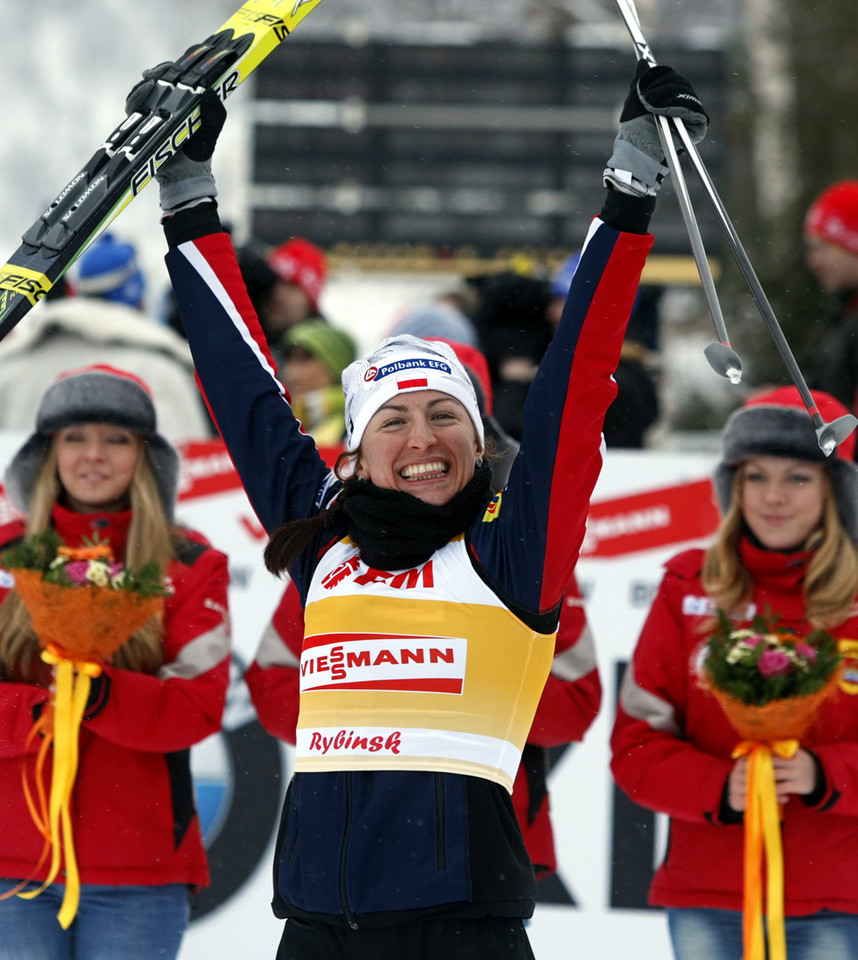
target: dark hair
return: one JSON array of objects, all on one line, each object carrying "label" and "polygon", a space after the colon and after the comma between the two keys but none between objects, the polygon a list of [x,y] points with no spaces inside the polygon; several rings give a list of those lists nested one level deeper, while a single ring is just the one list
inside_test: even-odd
[{"label": "dark hair", "polygon": [[[313,516],[286,521],[272,532],[264,551],[264,563],[269,572],[280,577],[298,556],[322,530],[332,527],[342,512],[342,496],[336,496],[326,509]],[[343,451],[338,457],[334,469],[336,476],[342,478],[342,472],[346,461],[354,458],[355,454]],[[352,476],[343,481],[344,487],[349,484],[359,482],[356,477]]]}]

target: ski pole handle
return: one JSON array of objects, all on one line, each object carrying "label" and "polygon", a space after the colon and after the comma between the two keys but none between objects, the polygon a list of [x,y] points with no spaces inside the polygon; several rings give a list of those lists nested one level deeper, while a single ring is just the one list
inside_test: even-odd
[{"label": "ski pole handle", "polygon": [[[681,119],[656,116],[655,120],[666,161],[675,189],[709,312],[718,338],[718,342],[710,344],[703,353],[714,370],[735,384],[741,382],[742,362],[731,346],[710,266],[674,141],[670,123],[671,118],[678,131],[690,140]],[[643,35],[633,0],[616,0],[631,36],[639,60],[643,60],[651,66],[655,66],[656,62],[651,50]]]}]

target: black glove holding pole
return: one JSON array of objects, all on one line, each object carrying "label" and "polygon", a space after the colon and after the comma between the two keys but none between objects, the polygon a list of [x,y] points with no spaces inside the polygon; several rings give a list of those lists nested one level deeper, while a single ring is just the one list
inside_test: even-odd
[{"label": "black glove holding pole", "polygon": [[699,143],[706,134],[709,118],[689,81],[667,65],[650,66],[645,60],[639,60],[623,107],[613,153],[603,174],[604,183],[621,192],[636,196],[655,196],[664,177],[668,172],[655,116],[675,117],[683,121],[693,143]]}]

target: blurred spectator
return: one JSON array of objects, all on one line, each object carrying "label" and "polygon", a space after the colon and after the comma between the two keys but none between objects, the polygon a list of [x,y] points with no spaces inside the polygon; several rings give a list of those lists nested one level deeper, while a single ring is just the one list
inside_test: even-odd
[{"label": "blurred spectator", "polygon": [[295,237],[272,249],[254,240],[237,250],[239,266],[252,303],[258,317],[274,360],[279,364],[282,359],[280,348],[283,335],[293,324],[315,318],[326,319],[321,315],[320,300],[327,278],[327,264],[324,252],[317,246],[302,238]]},{"label": "blurred spectator", "polygon": [[649,357],[647,351],[640,343],[626,339],[623,344],[620,361],[614,376],[618,386],[618,394],[606,413],[603,429],[607,449],[640,449],[646,447],[646,433],[658,420],[660,409],[657,387],[649,368]]},{"label": "blurred spectator", "polygon": [[324,252],[317,246],[303,238],[293,237],[274,249],[266,259],[278,278],[270,294],[268,305],[268,322],[271,329],[279,327],[281,331],[302,320],[321,315],[320,300],[327,277],[327,264]]},{"label": "blurred spectator", "polygon": [[425,339],[441,339],[455,343],[460,343],[478,348],[478,336],[473,322],[453,303],[440,301],[412,308],[397,318],[388,336],[408,334]]},{"label": "blurred spectator", "polygon": [[101,363],[128,371],[146,380],[151,389],[159,425],[170,442],[212,436],[213,429],[194,378],[194,368],[187,342],[171,329],[148,319],[142,311],[145,287],[133,247],[104,234],[79,260],[79,277],[70,286],[80,295],[55,298],[40,305],[0,343],[0,430],[32,430],[39,402],[46,387],[64,371]]},{"label": "blurred spectator", "polygon": [[[659,322],[658,304],[664,288],[656,286],[640,286],[622,349],[620,361],[614,376],[618,386],[618,395],[606,414],[603,430],[607,449],[640,449],[646,445],[646,433],[657,421],[660,410],[657,386],[652,371],[652,356],[658,345]],[[559,321],[578,261],[578,254],[574,253],[558,267],[551,281],[551,301],[548,308],[548,317],[554,329]]]},{"label": "blurred spectator", "polygon": [[111,234],[105,233],[89,249],[80,260],[74,289],[78,295],[99,298],[109,302],[121,303],[140,311],[144,310],[145,280],[137,262],[135,248],[129,244],[120,242]]},{"label": "blurred spectator", "polygon": [[807,210],[804,226],[807,265],[830,300],[824,316],[824,324],[815,337],[816,346],[808,377],[809,385],[832,394],[854,414],[858,408],[858,284],[858,180],[836,182],[822,192]]},{"label": "blurred spectator", "polygon": [[[327,278],[327,262],[324,250],[303,238],[295,237],[274,248],[256,240],[250,240],[237,250],[238,263],[249,297],[258,317],[274,360],[279,364],[282,359],[280,348],[283,335],[292,324],[315,318],[325,319],[321,312],[320,302]],[[184,328],[171,290],[165,310],[167,323],[184,337]]]},{"label": "blurred spectator", "polygon": [[350,335],[319,318],[298,322],[289,327],[278,343],[281,355],[280,378],[290,392],[294,414],[319,447],[330,447],[342,443],[345,433],[345,400],[341,382],[341,371],[356,359],[356,345]]},{"label": "blurred spectator", "polygon": [[522,411],[527,393],[540,361],[553,335],[547,312],[552,297],[548,281],[523,276],[512,271],[470,278],[470,282],[477,290],[480,299],[473,318],[479,339],[479,345],[488,362],[494,397],[495,416],[503,428],[516,440],[520,440],[522,432]]},{"label": "blurred spectator", "polygon": [[452,348],[463,365],[473,385],[483,422],[487,454],[491,456],[494,490],[501,490],[505,487],[512,464],[520,445],[503,428],[494,415],[494,398],[488,364],[484,354],[477,348],[469,344],[449,340],[442,336],[425,338],[444,341]]},{"label": "blurred spectator", "polygon": [[562,313],[580,256],[580,252],[575,252],[560,264],[555,270],[551,278],[551,299],[548,307],[547,314],[553,330],[556,328],[561,318]]}]

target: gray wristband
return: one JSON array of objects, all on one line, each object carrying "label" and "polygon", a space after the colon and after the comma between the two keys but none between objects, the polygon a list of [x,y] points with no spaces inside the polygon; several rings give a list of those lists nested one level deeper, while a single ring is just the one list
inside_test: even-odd
[{"label": "gray wristband", "polygon": [[603,175],[603,181],[621,191],[636,196],[655,196],[668,170],[667,166],[650,154],[644,152],[624,138],[617,137],[614,143],[614,149]]},{"label": "gray wristband", "polygon": [[198,176],[176,180],[160,184],[160,207],[165,215],[169,215],[178,208],[187,204],[191,201],[205,199],[210,199],[217,196],[216,182],[211,172]]}]

